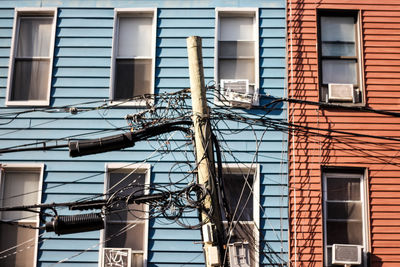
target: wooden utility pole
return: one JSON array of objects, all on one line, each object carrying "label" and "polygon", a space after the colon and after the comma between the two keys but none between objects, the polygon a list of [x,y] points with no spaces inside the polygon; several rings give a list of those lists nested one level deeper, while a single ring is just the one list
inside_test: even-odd
[{"label": "wooden utility pole", "polygon": [[190,84],[191,92],[194,130],[195,138],[196,159],[197,167],[197,175],[198,183],[205,186],[211,194],[204,201],[204,205],[207,210],[212,210],[211,219],[202,211],[201,218],[203,222],[211,221],[212,222],[202,227],[203,246],[206,262],[206,266],[222,266],[223,255],[224,251],[223,242],[223,227],[221,219],[220,206],[218,200],[218,191],[215,185],[215,171],[209,114],[207,103],[203,70],[202,51],[201,38],[196,36],[187,37],[187,45],[189,65]]}]

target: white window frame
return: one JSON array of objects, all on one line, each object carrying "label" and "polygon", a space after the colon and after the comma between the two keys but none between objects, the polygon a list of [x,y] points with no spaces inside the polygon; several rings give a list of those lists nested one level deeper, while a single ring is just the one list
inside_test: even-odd
[{"label": "white window frame", "polygon": [[[14,17],[13,30],[10,59],[9,62],[8,79],[7,84],[5,106],[49,106],[50,102],[51,86],[53,66],[54,51],[55,41],[56,25],[57,17],[57,8],[16,8]],[[51,36],[49,48],[49,65],[50,69],[49,71],[48,86],[45,100],[29,100],[23,101],[15,100],[11,100],[13,81],[15,61],[17,51],[20,20],[21,17],[26,17],[30,16],[34,17],[40,15],[38,16],[46,15],[53,16],[53,22],[51,32]]]},{"label": "white window frame", "polygon": [[[39,173],[39,179],[37,191],[37,203],[31,203],[33,204],[37,204],[41,203],[42,191],[43,185],[44,167],[44,163],[5,163],[0,165],[0,207],[3,207],[3,203],[2,199],[4,194],[4,190],[3,181],[4,173],[8,171],[29,171]],[[34,265],[32,266],[36,267],[38,258],[38,242],[39,230],[37,229],[31,231],[35,231],[35,239],[34,246],[30,249],[34,249],[34,258],[33,256]],[[36,215],[36,219],[28,219],[20,220],[17,222],[32,223],[36,223],[35,227],[39,227],[40,225],[39,215]],[[1,216],[1,211],[0,214]]]},{"label": "white window frame", "polygon": [[255,243],[256,249],[253,251],[254,255],[254,259],[257,261],[253,264],[258,267],[260,263],[260,236],[258,233],[258,229],[260,229],[260,164],[247,164],[243,163],[239,164],[232,164],[228,163],[222,165],[222,171],[223,175],[228,172],[234,174],[241,174],[245,175],[248,173],[253,176],[253,214],[254,232]]},{"label": "white window frame", "polygon": [[324,171],[322,175],[323,181],[323,231],[324,236],[323,240],[324,258],[324,266],[329,266],[328,259],[328,247],[332,247],[331,245],[327,246],[327,217],[326,213],[327,209],[327,179],[332,178],[344,178],[342,179],[351,178],[360,178],[360,198],[362,205],[362,218],[363,228],[362,232],[363,236],[362,252],[363,266],[368,266],[367,258],[367,254],[369,250],[369,240],[368,229],[369,229],[367,193],[366,173],[365,171],[362,173],[346,172],[346,170],[342,170],[338,169],[337,171],[330,170]]},{"label": "white window frame", "polygon": [[[145,174],[145,194],[149,193],[150,180],[151,174],[151,165],[146,163],[133,163],[135,164],[127,163],[106,163],[105,167],[104,188],[104,193],[108,192],[109,182],[109,172],[113,171],[122,170],[128,170],[136,172],[136,173]],[[144,237],[143,266],[146,267],[148,259],[148,242],[149,222],[147,214],[149,210],[149,206],[145,204],[145,217],[144,222],[145,228]],[[100,267],[102,266],[103,259],[103,255],[102,251],[105,246],[106,240],[105,242],[106,236],[106,228],[100,231],[100,244],[99,260],[98,262]],[[105,227],[107,227],[107,222],[105,219]],[[132,253],[139,251],[132,250]]]},{"label": "white window frame", "polygon": [[[144,100],[136,100],[126,101],[114,100],[115,88],[115,80],[116,64],[118,45],[119,35],[118,37],[119,23],[119,16],[130,16],[134,17],[135,14],[147,14],[151,15],[153,19],[152,24],[152,34],[151,47],[151,55],[150,59],[152,60],[151,73],[150,94],[154,94],[155,80],[155,65],[156,43],[157,19],[157,8],[115,8],[114,11],[114,19],[112,49],[112,53],[110,83],[110,93],[109,97],[115,105],[122,106],[134,106],[145,107],[147,103],[154,104],[154,97]],[[134,59],[149,59],[149,57],[134,57]]]},{"label": "white window frame", "polygon": [[223,97],[220,97],[219,93],[220,91],[220,82],[218,70],[219,68],[219,46],[220,24],[220,19],[221,15],[228,15],[247,16],[251,15],[254,16],[254,39],[255,44],[254,51],[254,74],[255,84],[249,83],[250,85],[254,85],[254,92],[258,92],[259,90],[260,79],[259,68],[259,12],[258,8],[233,8],[229,7],[227,8],[217,7],[215,10],[215,26],[214,49],[214,76],[216,91],[216,95],[214,99],[214,103],[218,105],[231,105],[230,101],[223,101]]}]

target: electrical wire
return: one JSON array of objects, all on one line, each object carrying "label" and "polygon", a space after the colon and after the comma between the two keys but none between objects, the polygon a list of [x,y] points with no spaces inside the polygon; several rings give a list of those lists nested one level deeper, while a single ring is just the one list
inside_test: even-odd
[{"label": "electrical wire", "polygon": [[[218,123],[225,123],[228,134],[236,134],[247,130],[251,130],[255,134],[255,131],[254,126],[265,127],[263,135],[267,130],[280,131],[286,133],[291,132],[300,138],[303,136],[309,138],[323,137],[328,139],[343,140],[351,140],[356,137],[360,137],[368,139],[383,139],[397,143],[400,139],[382,136],[361,134],[357,133],[328,129],[322,129],[319,127],[310,127],[306,125],[290,123],[278,119],[268,118],[267,115],[277,109],[278,103],[285,101],[291,103],[297,103],[292,99],[283,99],[274,101],[265,106],[265,114],[258,116],[250,112],[246,115],[234,108],[226,106],[221,106],[214,108],[211,118],[212,125],[216,128]],[[160,102],[167,103],[165,108],[153,108],[142,112],[136,116],[126,117],[129,123],[128,127],[123,129],[142,129],[151,125],[174,121],[181,119],[190,118],[189,106],[183,104],[185,97],[179,98],[166,98]],[[175,202],[171,200],[164,203],[154,203],[162,208],[157,209],[157,214],[161,214],[170,219],[175,219],[182,216],[181,207],[186,206],[192,209],[199,209],[198,204],[186,205],[192,201],[186,198],[184,202],[180,199]],[[270,254],[263,254],[273,265],[281,259],[266,242],[266,248]],[[231,129],[226,122],[230,120],[248,125],[243,128],[235,130]],[[155,187],[147,187],[146,190],[161,190],[162,186]],[[171,149],[166,145],[163,153],[171,153]],[[365,142],[378,146],[382,146],[385,144],[375,144],[375,142],[366,140]],[[259,143],[256,135],[255,141],[257,147],[261,144],[263,137]],[[255,157],[260,155],[258,148],[253,152]],[[163,187],[170,187],[177,183],[171,181],[168,185]],[[179,211],[176,213],[170,213],[175,207]],[[229,149],[230,156],[234,156],[235,152]],[[395,164],[393,156],[388,162]],[[109,192],[95,197],[108,196]],[[397,115],[388,113],[383,115]],[[184,176],[180,182],[187,178]],[[123,190],[128,190],[131,188],[127,187]],[[239,223],[236,227],[242,227]],[[375,112],[370,110],[364,110],[370,112]],[[313,104],[304,102],[303,104]],[[161,137],[156,139],[161,141]],[[113,200],[118,200],[115,196]],[[343,145],[349,145],[343,142]],[[297,256],[294,257],[296,262]],[[253,162],[257,162],[254,158]],[[225,141],[226,145],[229,142]],[[197,165],[194,169],[196,171]],[[249,233],[247,228],[247,234]],[[252,192],[252,187],[250,186]]]}]

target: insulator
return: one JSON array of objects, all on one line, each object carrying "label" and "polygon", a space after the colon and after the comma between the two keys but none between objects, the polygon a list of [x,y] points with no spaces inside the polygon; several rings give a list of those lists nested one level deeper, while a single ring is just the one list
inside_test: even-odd
[{"label": "insulator", "polygon": [[69,215],[62,215],[54,217],[51,222],[47,222],[45,226],[47,232],[54,232],[59,235],[65,234],[69,234],[83,232],[99,230],[104,229],[104,221],[103,217],[101,213],[93,213],[89,214]]}]

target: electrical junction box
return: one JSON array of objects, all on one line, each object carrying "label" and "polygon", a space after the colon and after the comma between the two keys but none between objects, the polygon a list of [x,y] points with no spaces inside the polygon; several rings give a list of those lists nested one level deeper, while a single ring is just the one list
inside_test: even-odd
[{"label": "electrical junction box", "polygon": [[229,250],[229,254],[230,266],[233,267],[250,267],[251,265],[250,260],[249,243],[247,242],[236,242],[228,245]]},{"label": "electrical junction box", "polygon": [[207,223],[202,226],[203,242],[206,243],[213,243],[214,241],[213,234],[215,226],[216,225],[210,224],[212,223]]},{"label": "electrical junction box", "polygon": [[219,258],[219,250],[217,246],[210,246],[205,248],[206,252],[207,258],[206,258],[208,265],[215,266],[220,266],[221,264]]}]

